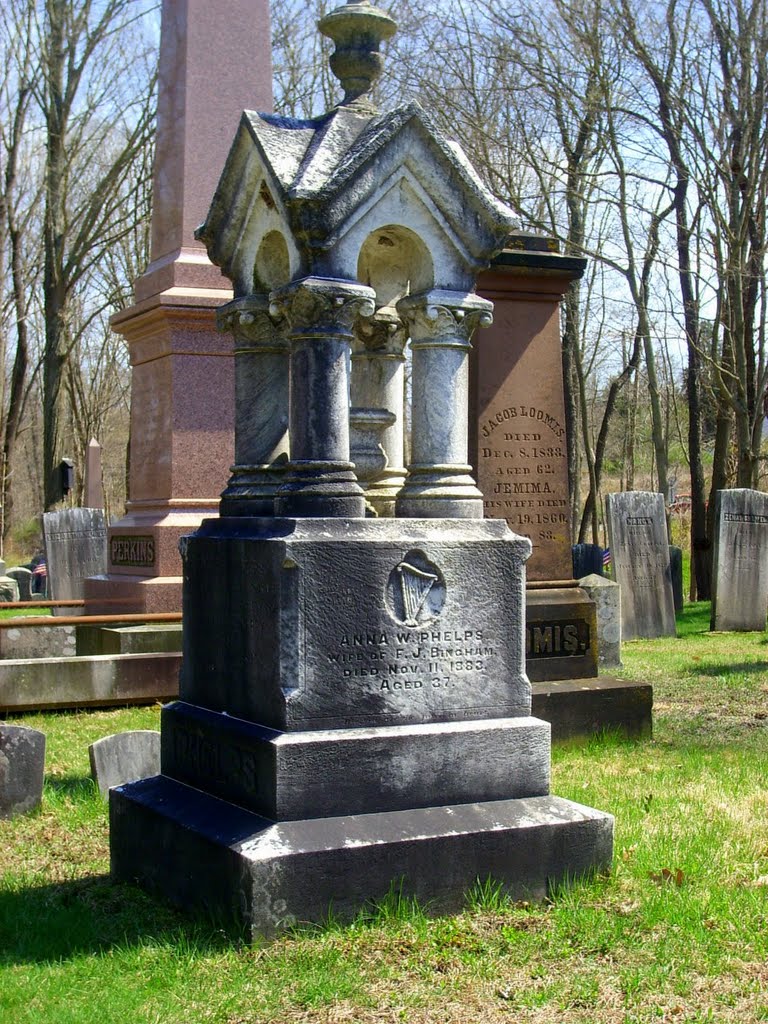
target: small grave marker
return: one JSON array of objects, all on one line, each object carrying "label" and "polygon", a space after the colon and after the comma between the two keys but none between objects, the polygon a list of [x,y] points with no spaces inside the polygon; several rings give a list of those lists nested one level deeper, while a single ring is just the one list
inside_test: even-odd
[{"label": "small grave marker", "polygon": [[92,776],[104,798],[108,797],[110,788],[158,775],[160,771],[160,733],[150,730],[136,730],[110,735],[95,742],[89,746],[89,756]]},{"label": "small grave marker", "polygon": [[42,798],[46,737],[41,731],[0,722],[0,819],[5,819],[31,811],[39,805]]}]

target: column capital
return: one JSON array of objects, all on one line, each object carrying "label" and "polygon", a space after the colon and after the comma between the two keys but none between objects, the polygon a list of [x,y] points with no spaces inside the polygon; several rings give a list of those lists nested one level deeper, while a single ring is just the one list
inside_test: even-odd
[{"label": "column capital", "polygon": [[217,309],[216,322],[218,331],[233,333],[236,351],[251,350],[283,352],[287,350],[288,344],[284,334],[284,324],[282,316],[276,311],[272,313],[269,296],[265,293],[256,293],[237,298]]},{"label": "column capital", "polygon": [[270,293],[270,311],[273,316],[284,316],[289,326],[290,336],[296,338],[319,337],[331,335],[352,340],[355,323],[359,317],[371,317],[375,311],[375,290],[345,279],[306,277]]},{"label": "column capital", "polygon": [[353,357],[391,358],[404,359],[404,349],[409,335],[403,322],[392,307],[382,307],[371,317],[359,317],[355,325],[355,341],[353,349]]},{"label": "column capital", "polygon": [[430,291],[407,296],[399,300],[396,307],[410,334],[412,347],[427,345],[445,345],[469,347],[471,337],[478,326],[489,326],[492,322],[493,303],[474,294],[447,290],[435,289]]}]

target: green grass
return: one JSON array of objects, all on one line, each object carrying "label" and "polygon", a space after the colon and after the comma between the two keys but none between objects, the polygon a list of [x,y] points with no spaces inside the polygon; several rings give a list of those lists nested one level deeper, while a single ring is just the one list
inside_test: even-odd
[{"label": "green grass", "polygon": [[624,675],[655,685],[654,740],[633,743],[608,735],[553,748],[553,792],[616,815],[615,856],[611,875],[561,888],[545,904],[511,903],[493,879],[479,879],[467,897],[466,913],[432,920],[396,885],[381,903],[367,907],[353,925],[341,926],[330,911],[325,926],[297,930],[269,946],[232,945],[216,928],[155,903],[134,889],[109,882],[107,813],[88,777],[87,744],[110,731],[158,725],[158,708],[31,716],[18,719],[47,731],[48,752],[45,800],[39,812],[0,826],[0,1021],[18,1024],[255,1024],[259,1022],[411,1022],[417,1024],[476,1022],[595,1024],[690,1024],[768,1021],[768,650],[764,634],[709,634],[707,604],[689,606],[679,621],[679,639],[626,643]]},{"label": "green grass", "polygon": [[0,620],[13,618],[21,616],[35,616],[50,615],[50,608],[46,607],[31,607],[19,609],[4,609],[0,608]]}]

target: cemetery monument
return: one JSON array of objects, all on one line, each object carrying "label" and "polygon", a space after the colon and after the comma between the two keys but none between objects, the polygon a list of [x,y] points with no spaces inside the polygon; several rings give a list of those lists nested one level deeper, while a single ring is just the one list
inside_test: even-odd
[{"label": "cemetery monument", "polygon": [[125,515],[109,529],[107,570],[86,583],[87,612],[160,612],[181,610],[181,566],[178,539],[196,528],[204,517],[215,514],[232,456],[234,421],[232,403],[223,399],[232,392],[233,362],[232,341],[216,331],[216,308],[232,299],[231,285],[211,263],[204,247],[193,235],[205,211],[243,106],[255,100],[265,109],[272,108],[269,0],[163,0],[159,67],[157,144],[154,163],[150,266],[135,283],[135,304],[113,317],[112,328],[126,338],[131,364],[129,491]]},{"label": "cemetery monument", "polygon": [[[184,655],[179,700],[162,712],[161,775],[114,789],[109,796],[113,877],[138,883],[186,907],[203,907],[254,936],[335,913],[347,918],[398,883],[434,910],[457,909],[476,879],[498,878],[513,895],[542,896],[549,885],[611,864],[612,816],[549,794],[549,725],[530,716],[531,688],[524,670],[524,564],[531,546],[499,520],[482,520],[482,499],[468,465],[467,369],[471,335],[492,319],[492,304],[474,293],[476,274],[503,245],[514,218],[485,188],[459,148],[441,137],[417,103],[379,113],[369,91],[381,68],[380,42],[394,34],[395,22],[368,2],[349,2],[324,17],[319,26],[337,45],[330,64],[346,92],[338,107],[308,122],[245,111],[200,237],[234,285],[234,300],[220,314],[233,331],[242,365],[236,366],[236,462],[217,519],[209,519],[184,543]],[[412,456],[391,517],[366,517],[366,500],[350,459],[350,356],[371,340],[405,330],[413,344]],[[372,421],[385,433],[386,373],[365,395]],[[254,400],[272,380],[270,415]]]}]

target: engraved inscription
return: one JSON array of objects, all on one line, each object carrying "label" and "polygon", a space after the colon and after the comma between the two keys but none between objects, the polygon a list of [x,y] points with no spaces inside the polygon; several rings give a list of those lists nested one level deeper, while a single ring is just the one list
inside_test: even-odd
[{"label": "engraved inscription", "polygon": [[144,536],[137,535],[135,536],[113,536],[110,540],[110,561],[115,566],[138,567],[154,567],[156,554],[154,537],[150,535]]},{"label": "engraved inscription", "polygon": [[215,782],[237,779],[241,786],[257,793],[261,787],[258,765],[252,751],[229,739],[225,744],[194,731],[181,728],[177,725],[171,733],[174,760],[178,765],[191,767],[195,776]]},{"label": "engraved inscription", "polygon": [[497,646],[487,640],[483,630],[442,630],[434,628],[427,630],[370,631],[340,635],[336,649],[328,652],[328,661],[339,668],[342,679],[364,679],[378,690],[421,690],[425,688],[446,689],[459,682],[467,673],[484,672],[487,667],[487,660],[497,654]]},{"label": "engraved inscription", "polygon": [[481,443],[478,448],[481,483],[484,494],[484,512],[486,516],[505,519],[514,531],[532,540],[534,551],[542,545],[551,547],[552,541],[567,546],[570,517],[566,470],[565,430],[561,422],[544,410],[534,406],[509,405],[488,417],[480,426]]},{"label": "engraved inscription", "polygon": [[582,620],[574,622],[526,622],[526,655],[527,659],[538,658],[573,656],[581,656],[590,649],[590,638],[588,624]]},{"label": "engraved inscription", "polygon": [[768,516],[759,514],[731,512],[726,511],[722,515],[722,519],[727,522],[736,522],[752,524],[768,524]]}]

